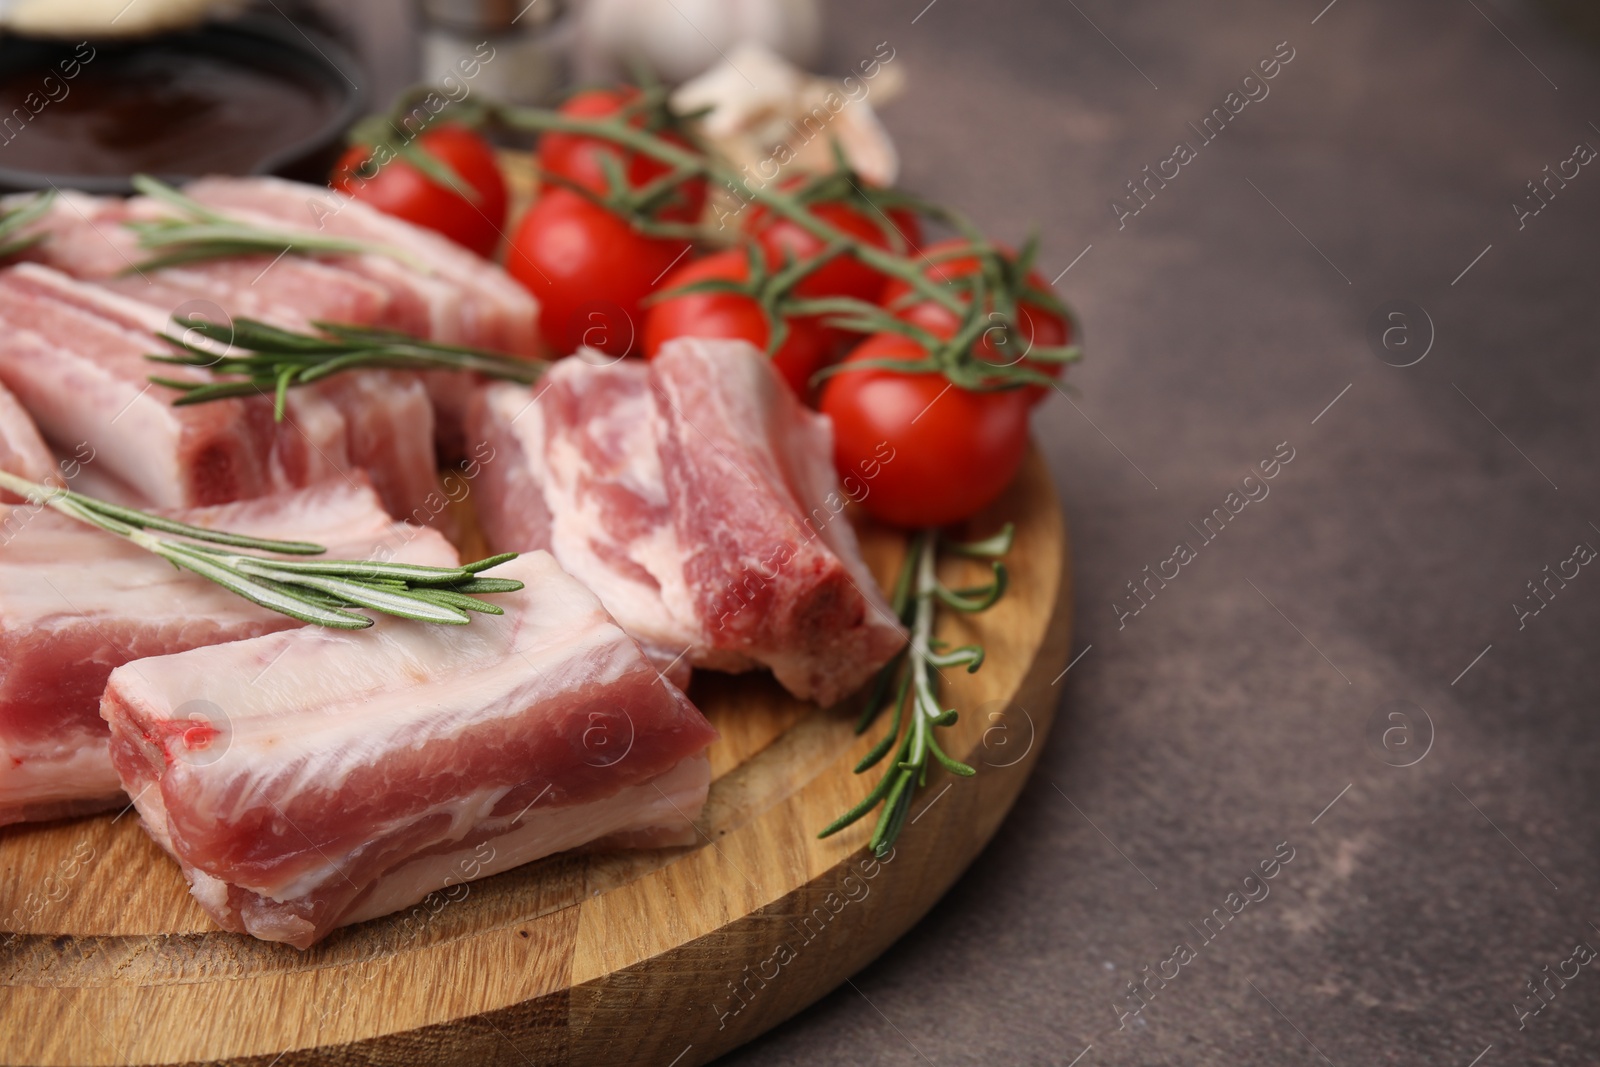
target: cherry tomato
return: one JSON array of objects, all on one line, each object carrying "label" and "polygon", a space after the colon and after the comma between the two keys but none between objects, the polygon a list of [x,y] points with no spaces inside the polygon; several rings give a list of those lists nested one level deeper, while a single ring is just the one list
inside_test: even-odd
[{"label": "cherry tomato", "polygon": [[[974,393],[951,384],[944,376],[872,369],[837,373],[822,388],[821,409],[833,422],[836,467],[841,477],[855,477],[864,487],[863,507],[880,520],[905,527],[942,526],[970,517],[997,499],[1016,474],[1027,450],[1029,401],[1022,389]],[[846,363],[876,358],[917,359],[927,354],[916,342],[899,334],[878,333],[859,345],[846,359]]]},{"label": "cherry tomato", "polygon": [[[671,297],[659,301],[647,312],[643,335],[644,355],[653,359],[666,341],[682,336],[742,339],[765,351],[771,336],[771,328],[765,313],[755,299],[739,293],[703,292]],[[829,333],[814,317],[790,318],[788,335],[772,358],[778,371],[798,396],[805,397],[810,393],[809,378],[827,362],[833,350]],[[749,264],[746,251],[732,248],[681,266],[661,284],[663,291],[715,278],[739,282],[748,280]]]},{"label": "cherry tomato", "polygon": [[[1063,368],[1060,363],[1034,363],[1026,360],[1026,353],[1035,346],[1052,347],[1070,344],[1072,336],[1070,320],[1034,302],[1023,300],[1018,302],[1017,328],[1009,339],[998,329],[987,330],[976,347],[979,357],[1002,366],[1019,363],[1058,378]],[[898,309],[895,304],[912,291],[912,286],[899,279],[891,279],[883,292],[881,303],[899,317],[922,327],[940,337],[951,337],[961,325],[957,313],[932,300],[920,300]],[[923,270],[923,275],[938,284],[950,283],[977,274],[980,268],[978,257],[969,255],[940,260],[937,253],[966,246],[966,241],[954,239],[936,243],[925,250],[934,262]],[[1032,403],[1042,399],[1049,391],[1045,386],[1029,385],[1025,389]],[[1028,282],[1033,287],[1047,292],[1050,286],[1036,271],[1029,271]]]},{"label": "cherry tomato", "polygon": [[681,242],[648,237],[637,232],[625,220],[570,190],[546,190],[523,218],[511,240],[505,263],[507,271],[540,300],[539,328],[547,344],[559,355],[571,354],[581,343],[619,357],[637,349],[637,328],[643,317],[640,304],[684,249]]},{"label": "cherry tomato", "polygon": [[[558,176],[602,196],[610,189],[602,161],[606,156],[616,160],[631,187],[637,188],[671,171],[671,166],[652,157],[628,151],[604,140],[577,134],[550,132],[541,136],[537,154],[538,166],[544,174]],[[573,96],[560,107],[560,113],[571,118],[602,119],[614,114],[638,98],[640,91],[630,85],[615,88],[584,91]],[[706,200],[707,188],[704,179],[695,179],[679,185],[677,198],[662,209],[659,216],[674,221],[693,221],[699,218]],[[662,137],[670,142],[687,148],[687,142],[680,136],[667,131]],[[629,123],[641,129],[645,126],[645,118],[641,113]]]},{"label": "cherry tomato", "polygon": [[[810,214],[853,237],[883,250],[900,249],[900,238],[913,250],[920,244],[922,233],[916,215],[907,209],[895,208],[886,212],[887,219],[868,208],[844,201],[824,201],[807,205]],[[810,298],[845,296],[872,302],[878,302],[888,278],[851,254],[836,257],[801,281],[794,289],[795,295]],[[766,256],[768,267],[779,270],[786,258],[795,261],[817,255],[826,245],[822,240],[792,220],[774,214],[762,206],[751,213],[749,227]],[[803,183],[805,179],[788,179],[779,188],[792,189]],[[885,226],[891,224],[899,231],[899,240],[885,233]]]},{"label": "cherry tomato", "polygon": [[478,195],[475,202],[440,184],[400,156],[380,161],[373,174],[373,148],[355,144],[341,157],[333,170],[333,187],[384,212],[438,232],[481,255],[491,256],[499,244],[507,213],[507,191],[492,146],[478,134],[462,126],[446,124],[429,129],[420,136],[418,145],[450,167]]}]

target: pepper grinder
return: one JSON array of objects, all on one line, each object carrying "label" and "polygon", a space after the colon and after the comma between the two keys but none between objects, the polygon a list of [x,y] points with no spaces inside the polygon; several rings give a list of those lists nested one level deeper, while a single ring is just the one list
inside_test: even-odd
[{"label": "pepper grinder", "polygon": [[554,103],[568,83],[574,27],[565,0],[422,0],[421,71],[424,82],[444,87],[454,100],[480,93],[489,99],[523,106]]}]

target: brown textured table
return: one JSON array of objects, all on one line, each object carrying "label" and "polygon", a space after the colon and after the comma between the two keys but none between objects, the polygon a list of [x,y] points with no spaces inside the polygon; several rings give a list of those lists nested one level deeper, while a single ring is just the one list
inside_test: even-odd
[{"label": "brown textured table", "polygon": [[[1084,315],[1090,359],[1071,375],[1082,395],[1050,399],[1035,418],[1075,530],[1080,659],[1061,683],[1062,712],[1033,780],[994,843],[931,916],[853,982],[723,1064],[1226,1064],[1592,1064],[1600,1055],[1600,966],[1566,962],[1580,941],[1600,948],[1595,644],[1600,632],[1600,567],[1570,562],[1580,541],[1600,548],[1596,349],[1600,167],[1567,163],[1580,141],[1600,148],[1597,53],[1509,0],[1114,3],[907,1],[831,5],[832,65],[841,69],[888,40],[910,79],[906,96],[885,110],[913,188],[962,205],[1000,236],[1043,227],[1046,270]],[[1192,129],[1283,41],[1295,55],[1208,145]],[[1107,202],[1170,157],[1181,139],[1196,152],[1121,230]],[[1578,171],[1522,229],[1512,206],[1547,166]],[[1243,878],[1285,841],[1292,858],[1246,905]],[[1208,542],[1194,529],[1235,490],[1256,495]],[[1172,575],[1136,616],[1125,585],[1147,567]],[[1385,358],[1377,359],[1367,325],[1377,310],[1402,311]],[[1285,441],[1295,455],[1265,487],[1240,480]],[[1525,584],[1565,569],[1539,614]],[[1537,1003],[1524,983],[1578,969]],[[1150,974],[1152,995],[1135,1015],[1126,984]],[[1188,564],[1167,563],[1180,540],[1196,550]]]}]

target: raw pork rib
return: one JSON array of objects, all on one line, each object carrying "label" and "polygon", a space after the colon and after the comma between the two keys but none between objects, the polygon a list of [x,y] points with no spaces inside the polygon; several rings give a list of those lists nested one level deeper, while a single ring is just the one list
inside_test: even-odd
[{"label": "raw pork rib", "polygon": [[0,380],[12,388],[49,438],[68,451],[86,443],[110,473],[160,506],[179,507],[223,503],[340,476],[347,470],[367,470],[392,512],[425,517],[439,511],[425,505],[438,486],[431,448],[431,409],[421,383],[414,375],[386,371],[290,391],[285,422],[274,423],[268,397],[233,399],[174,409],[174,390],[148,384],[149,374],[202,381],[209,377],[204,370],[151,363],[144,355],[161,347],[153,334],[169,325],[166,312],[30,263],[0,273]]},{"label": "raw pork rib", "polygon": [[151,270],[138,270],[135,265],[153,257],[123,223],[171,217],[169,206],[142,196],[125,200],[68,192],[59,194],[49,213],[29,230],[47,233],[49,238],[25,252],[25,257],[162,308],[164,319],[181,307],[204,301],[219,305],[229,316],[259,318],[290,329],[304,330],[312,320],[389,324],[393,301],[387,288],[325,262],[292,256],[243,256]]},{"label": "raw pork rib", "polygon": [[[44,482],[56,475],[55,462],[32,420],[10,392],[0,385],[0,469],[35,482]],[[21,498],[0,491],[0,502],[19,503]]]},{"label": "raw pork rib", "polygon": [[829,421],[799,404],[759,351],[740,342],[676,341],[647,365],[632,360],[598,367],[573,358],[557,362],[535,389],[497,383],[480,392],[474,421],[496,458],[485,465],[477,504],[486,535],[496,551],[546,547],[586,585],[658,661],[683,657],[694,665],[726,671],[765,664],[791,693],[827,705],[849,694],[903,646],[906,638],[861,558],[834,476]]},{"label": "raw pork rib", "polygon": [[[195,200],[236,217],[279,228],[289,227],[371,242],[404,251],[429,268],[425,274],[388,255],[341,256],[328,261],[385,288],[391,295],[391,311],[381,324],[439,342],[532,356],[537,350],[537,304],[532,295],[499,267],[434,232],[413,225],[330,189],[266,177],[210,177],[191,182],[184,191]],[[441,450],[452,459],[465,454],[466,419],[473,383],[468,374],[446,373],[425,376],[436,413]]]},{"label": "raw pork rib", "polygon": [[[94,811],[120,802],[120,790],[107,753],[107,729],[99,714],[101,696],[112,669],[134,660],[260,635],[299,625],[294,619],[263,609],[116,537],[42,508],[20,506],[0,509],[0,824]],[[382,558],[438,566],[456,565],[456,551],[435,531],[392,522],[372,490],[338,480],[313,488],[230,505],[170,513],[185,522],[259,536],[313,540],[330,548],[327,558]]]},{"label": "raw pork rib", "polygon": [[[354,634],[312,627],[130,664],[113,673],[101,711],[112,727],[112,759],[151,836],[180,862],[197,902],[225,928],[306,948],[337,926],[388,914],[448,885],[501,871],[554,852],[608,837],[642,847],[688,843],[710,779],[704,750],[716,733],[681,693],[664,683],[596,599],[544,553],[532,553],[490,572],[526,582],[524,591],[495,597],[505,616],[476,615],[468,627],[447,627],[389,618]],[[188,714],[198,700],[227,711],[207,729]],[[197,726],[203,729],[206,748],[189,747]]]},{"label": "raw pork rib", "polygon": [[494,349],[515,354],[532,354],[536,347],[537,306],[531,294],[497,266],[436,233],[411,224],[330,189],[268,177],[208,177],[191,182],[183,191],[194,199],[221,212],[281,228],[288,227],[381,244],[411,254],[432,273],[422,273],[393,258],[381,255],[341,257],[331,261],[394,291],[396,301],[411,306],[417,328],[410,331],[440,342]]}]

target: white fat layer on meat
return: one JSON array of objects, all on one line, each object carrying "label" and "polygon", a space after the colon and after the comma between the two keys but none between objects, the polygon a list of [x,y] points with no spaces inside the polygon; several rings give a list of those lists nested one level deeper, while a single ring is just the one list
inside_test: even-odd
[{"label": "white fat layer on meat", "polygon": [[55,473],[55,464],[50,452],[33,421],[10,391],[0,385],[0,469],[32,481],[42,482]]},{"label": "white fat layer on meat", "polygon": [[[111,668],[133,657],[239,639],[297,625],[293,620],[251,603],[120,538],[45,509],[19,506],[0,509],[0,528],[7,540],[0,556],[0,635],[27,634],[27,657],[76,656],[64,669]],[[380,559],[434,566],[456,566],[457,551],[435,531],[392,522],[369,487],[342,481],[240,503],[170,512],[190,524],[264,537],[307,539],[328,546],[327,558]],[[103,733],[56,733],[44,742],[0,734],[0,824],[10,811],[50,801],[112,797],[120,790]],[[33,670],[36,663],[0,662],[0,703],[12,700],[7,684],[9,668]],[[140,663],[123,668],[137,674]],[[71,709],[91,716],[94,709]]]},{"label": "white fat layer on meat", "polygon": [[[477,831],[480,844],[422,857],[389,872],[367,899],[340,921],[344,926],[394,912],[420,901],[430,893],[470,880],[466,872],[475,871],[474,877],[485,877],[610,835],[659,829],[665,839],[694,833],[689,820],[700,812],[710,780],[710,764],[704,753],[687,758],[654,779],[622,789],[606,799],[563,807],[535,807]],[[483,841],[484,829],[493,835]],[[484,845],[491,850],[485,860]]]},{"label": "white fat layer on meat", "polygon": [[[599,500],[582,490],[587,465],[570,434],[551,434],[542,409],[528,389],[508,385],[495,387],[489,394],[490,415],[518,439],[525,462],[532,466],[552,517],[550,549],[565,568],[582,580],[628,633],[645,644],[677,652],[697,642],[698,630],[669,611],[663,600],[661,583],[674,580],[681,587],[682,551],[669,521],[656,526],[648,535],[623,544],[614,541],[601,516]],[[651,425],[654,417],[649,391],[642,387],[604,416],[579,428],[583,434],[610,439],[612,453],[627,456],[617,481],[642,499],[665,509],[668,503]],[[620,571],[596,553],[596,541],[607,541],[654,577],[657,584],[647,583]],[[548,380],[595,373],[579,360],[563,360],[546,373]],[[611,372],[645,374],[644,365],[626,364]],[[549,380],[536,388],[549,388]]]},{"label": "white fat layer on meat", "polygon": [[24,756],[17,753],[0,737],[0,824],[6,821],[5,809],[56,802],[116,797],[122,790],[108,754],[108,738],[104,735],[72,734],[53,738],[47,750],[29,748]]},{"label": "white fat layer on meat", "polygon": [[342,477],[351,467],[347,446],[348,422],[337,404],[326,395],[326,383],[315,383],[310,386],[291,390],[286,397],[285,417],[305,446],[306,464],[303,475],[298,478],[285,469],[281,449],[273,448],[271,474],[274,486],[300,483],[314,485],[326,480]]},{"label": "white fat layer on meat", "polygon": [[[242,211],[270,215],[279,226],[374,241],[412,253],[433,274],[452,283],[454,309],[435,309],[435,313],[459,315],[460,329],[481,340],[486,324],[492,321],[506,350],[531,355],[536,345],[537,304],[528,292],[497,267],[438,234],[410,224],[325,187],[311,186],[279,179],[210,177],[191,182],[184,191],[196,200],[232,214]],[[393,268],[373,266],[377,272]]]},{"label": "white fat layer on meat", "polygon": [[[0,527],[11,534],[0,557],[0,627],[79,625],[83,619],[120,619],[146,628],[186,620],[199,629],[216,628],[225,620],[280,618],[209,581],[176,567],[123,539],[45,509],[21,506],[0,509]],[[375,552],[392,561],[454,567],[459,557],[438,533],[391,521],[370,488],[341,482],[241,503],[175,511],[172,515],[195,525],[259,537],[287,537],[319,543],[330,549],[323,558],[372,558]]]},{"label": "white fat layer on meat", "polygon": [[504,616],[475,615],[469,627],[450,627],[385,618],[369,629],[352,633],[311,627],[208,648],[203,653],[150,658],[115,672],[112,683],[141,719],[159,720],[190,701],[207,701],[226,714],[227,759],[199,766],[176,762],[167,772],[193,808],[223,822],[236,820],[264,797],[339,789],[351,772],[380,763],[385,753],[453,739],[488,719],[515,717],[542,702],[585,686],[606,686],[637,665],[638,652],[589,593],[565,575],[547,553],[535,552],[494,570],[493,575],[517,578],[529,586],[521,593],[494,595]]},{"label": "white fat layer on meat", "polygon": [[[159,506],[181,506],[184,481],[179,465],[181,422],[165,396],[142,387],[93,360],[53,344],[29,329],[11,329],[4,354],[0,356],[0,378],[26,407],[46,437],[69,449],[79,442],[92,441],[101,460],[124,481]],[[135,457],[138,462],[123,462],[121,457]]]},{"label": "white fat layer on meat", "polygon": [[492,830],[494,823],[488,819],[497,804],[514,786],[503,785],[480,789],[444,800],[432,806],[396,819],[374,823],[369,832],[370,841],[341,856],[329,856],[324,848],[317,849],[326,862],[302,868],[294,877],[266,884],[240,879],[236,885],[276,902],[291,901],[311,893],[325,882],[344,879],[343,870],[358,860],[367,850],[371,841],[383,841],[393,832],[438,815],[447,816],[448,824],[435,838],[436,842],[459,841],[477,828],[484,827]]}]

